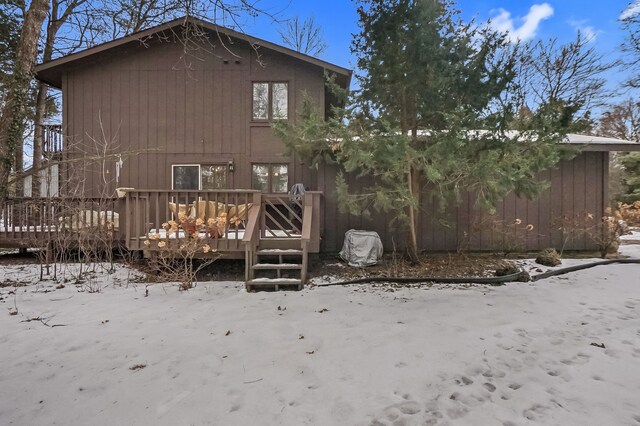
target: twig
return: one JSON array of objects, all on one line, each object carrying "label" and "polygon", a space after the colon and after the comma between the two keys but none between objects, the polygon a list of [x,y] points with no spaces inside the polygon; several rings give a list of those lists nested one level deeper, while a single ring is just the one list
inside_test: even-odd
[{"label": "twig", "polygon": [[70,296],[66,298],[52,299],[49,300],[52,301],[62,301],[71,299],[71,298],[75,296],[73,295]]},{"label": "twig", "polygon": [[49,326],[48,321],[46,321],[40,317],[33,317],[35,318],[26,319],[19,322],[29,322],[36,321],[41,323],[46,326],[51,328],[58,327],[66,326],[66,324],[58,324],[50,325]]},{"label": "twig", "polygon": [[243,382],[245,384],[250,384],[262,381],[264,379],[262,378],[256,380]]}]

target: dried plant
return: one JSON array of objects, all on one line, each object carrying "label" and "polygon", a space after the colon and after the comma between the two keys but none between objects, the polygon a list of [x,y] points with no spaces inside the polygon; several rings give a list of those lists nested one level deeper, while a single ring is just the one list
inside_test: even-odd
[{"label": "dried plant", "polygon": [[178,282],[180,290],[187,290],[193,288],[196,281],[198,272],[209,265],[219,257],[216,250],[211,248],[208,242],[210,238],[218,238],[224,230],[226,218],[208,219],[206,226],[204,220],[199,218],[194,219],[184,214],[179,214],[178,221],[171,220],[162,224],[162,231],[148,233],[144,245],[151,250],[151,260],[150,265],[153,272],[163,281]]},{"label": "dried plant", "polygon": [[622,219],[630,226],[640,226],[640,199],[631,204],[622,203],[618,203],[618,210],[620,213]]},{"label": "dried plant", "polygon": [[579,238],[586,238],[597,244],[600,255],[604,258],[608,254],[617,253],[620,243],[620,236],[627,232],[627,228],[620,211],[607,208],[600,220],[597,220],[595,214],[588,212],[584,212],[571,215],[565,215],[553,221],[558,230],[562,232],[563,239],[560,253],[561,257],[569,242],[574,241]]},{"label": "dried plant", "polygon": [[463,254],[468,251],[473,238],[477,235],[483,232],[491,232],[496,238],[499,241],[494,249],[499,250],[505,257],[513,253],[525,251],[527,246],[526,242],[535,228],[533,224],[526,224],[523,220],[516,218],[512,220],[496,219],[495,216],[478,214],[473,216],[469,224],[469,231],[464,231],[463,235],[458,244],[457,250],[458,254]]}]

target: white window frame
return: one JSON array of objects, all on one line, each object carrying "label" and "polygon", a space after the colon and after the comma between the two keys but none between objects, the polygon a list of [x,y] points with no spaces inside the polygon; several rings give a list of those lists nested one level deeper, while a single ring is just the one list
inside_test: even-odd
[{"label": "white window frame", "polygon": [[[198,167],[198,189],[184,190],[189,191],[202,190],[202,166],[205,165],[205,166],[210,165],[212,166],[217,165],[222,166],[226,166],[227,172],[225,178],[225,186],[228,184],[229,172],[228,166],[229,168],[228,162],[213,162],[209,163],[205,163],[197,164],[198,163],[190,164],[191,163],[183,164],[171,164],[171,174],[172,190],[176,190],[175,187],[174,173],[175,167]],[[220,190],[228,189],[224,188]]]},{"label": "white window frame", "polygon": [[[175,167],[198,167],[198,189],[194,190],[199,190],[202,186],[202,184],[201,179],[202,181],[201,172],[201,165],[199,164],[172,164],[171,180],[172,182],[172,190],[176,190],[175,187],[174,173]],[[190,189],[192,191],[195,189]]]}]

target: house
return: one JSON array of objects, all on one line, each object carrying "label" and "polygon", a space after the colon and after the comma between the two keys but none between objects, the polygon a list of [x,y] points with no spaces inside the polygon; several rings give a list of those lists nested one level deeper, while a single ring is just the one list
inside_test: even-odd
[{"label": "house", "polygon": [[[286,156],[284,146],[272,133],[269,121],[276,119],[294,120],[305,93],[328,113],[336,101],[325,85],[325,74],[333,74],[338,84],[348,89],[351,77],[350,70],[238,32],[203,21],[183,18],[36,66],[37,78],[62,91],[62,126],[64,145],[60,151],[60,195],[95,199],[113,195],[120,187],[124,196],[109,207],[118,213],[117,238],[130,250],[153,250],[146,242],[150,232],[160,233],[163,223],[178,215],[181,208],[206,221],[219,213],[244,212],[235,223],[228,223],[221,234],[211,238],[212,247],[227,255],[247,258],[247,280],[253,279],[253,271],[276,268],[281,283],[286,284],[280,269],[260,262],[261,256],[278,258],[276,263],[301,270],[303,283],[308,253],[339,252],[345,231],[351,228],[377,230],[388,250],[402,247],[403,233],[391,226],[384,214],[369,220],[340,213],[333,189],[337,170],[329,165],[313,171],[295,156]],[[600,216],[608,204],[607,184],[609,151],[640,148],[626,141],[570,135],[567,143],[585,146],[580,155],[541,175],[552,185],[536,202],[509,196],[501,204],[495,217],[475,213],[469,198],[447,214],[447,221],[437,219],[428,197],[423,197],[419,227],[419,245],[424,250],[447,251],[465,248],[473,250],[495,250],[517,242],[519,250],[535,250],[552,246],[583,250],[595,249],[594,243],[583,235],[568,240],[558,225],[558,219],[586,214]],[[23,226],[17,219],[30,216],[26,206],[20,215],[5,211],[0,246],[23,245],[53,231],[46,219]],[[303,198],[294,203],[286,193],[294,183],[301,183],[308,189]],[[346,177],[353,188],[366,184],[353,176]],[[286,261],[289,255],[302,257],[300,264]],[[39,206],[37,212],[58,212],[52,207]],[[47,213],[54,223],[58,213]]]}]

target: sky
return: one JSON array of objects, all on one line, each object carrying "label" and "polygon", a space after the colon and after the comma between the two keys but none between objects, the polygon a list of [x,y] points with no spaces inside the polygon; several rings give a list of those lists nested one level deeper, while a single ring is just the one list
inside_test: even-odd
[{"label": "sky", "polygon": [[[458,0],[457,6],[465,20],[474,19],[480,23],[492,18],[493,26],[498,30],[508,32],[511,40],[534,40],[556,38],[561,42],[567,42],[574,39],[578,30],[592,39],[593,45],[609,59],[621,57],[620,47],[626,37],[619,18],[632,13],[640,13],[640,0],[553,0],[541,1],[519,0]],[[290,0],[263,0],[261,4],[271,6],[273,11],[281,11],[280,16],[287,17],[298,15],[302,17],[314,16],[317,23],[323,28],[325,38],[328,48],[320,58],[351,69],[355,68],[354,59],[350,52],[350,44],[353,33],[357,32],[357,18],[355,2],[348,0]],[[280,42],[276,24],[264,16],[254,21],[248,21],[245,29],[247,33],[276,43]],[[617,89],[626,76],[624,71],[617,69],[607,74],[608,84],[611,89]],[[617,96],[624,97],[625,93]]]}]

